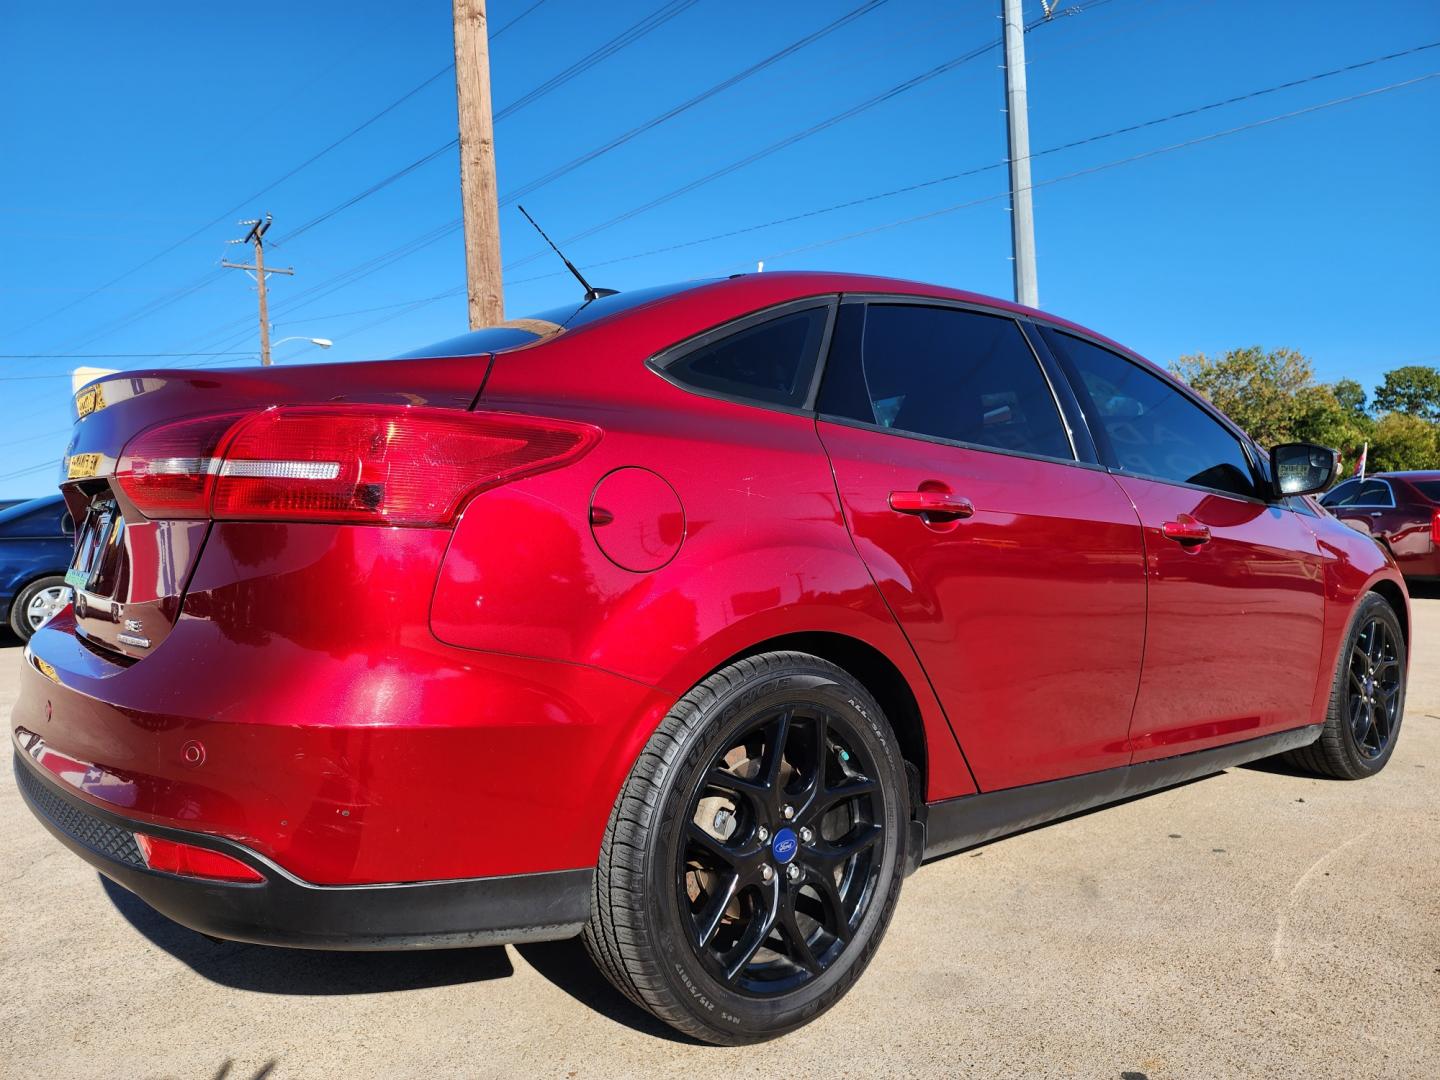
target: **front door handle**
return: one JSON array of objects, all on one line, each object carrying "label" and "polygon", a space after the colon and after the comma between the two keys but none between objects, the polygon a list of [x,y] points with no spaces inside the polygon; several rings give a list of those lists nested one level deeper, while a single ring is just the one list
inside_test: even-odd
[{"label": "front door handle", "polygon": [[1164,536],[1183,545],[1197,545],[1206,543],[1212,538],[1208,526],[1193,520],[1185,520],[1167,521],[1163,523],[1162,530]]},{"label": "front door handle", "polygon": [[919,515],[930,520],[953,520],[971,517],[976,512],[971,500],[947,491],[931,490],[895,491],[889,494],[889,506],[896,512]]}]

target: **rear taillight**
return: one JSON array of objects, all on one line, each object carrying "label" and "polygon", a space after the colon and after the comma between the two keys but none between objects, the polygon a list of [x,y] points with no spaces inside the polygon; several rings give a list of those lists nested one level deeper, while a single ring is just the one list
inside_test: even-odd
[{"label": "rear taillight", "polygon": [[316,521],[416,526],[448,523],[470,493],[573,461],[598,442],[599,430],[588,425],[515,414],[461,412],[421,406],[282,406],[255,413],[232,413],[167,423],[143,432],[124,447],[115,476],[123,491],[146,517]]},{"label": "rear taillight", "polygon": [[1432,542],[1436,547],[1440,547],[1440,510],[1436,510],[1432,512],[1431,529],[1431,534]]},{"label": "rear taillight", "polygon": [[252,867],[228,855],[209,849],[147,835],[142,833],[135,833],[136,843],[147,866],[151,869],[185,876],[232,882],[253,883],[264,881],[264,876]]}]

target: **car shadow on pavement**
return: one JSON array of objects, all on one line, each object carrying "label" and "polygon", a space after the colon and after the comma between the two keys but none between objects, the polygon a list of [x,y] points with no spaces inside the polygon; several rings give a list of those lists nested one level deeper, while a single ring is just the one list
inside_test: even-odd
[{"label": "car shadow on pavement", "polygon": [[[122,917],[149,942],[184,963],[202,977],[226,987],[260,993],[329,996],[412,990],[505,978],[515,974],[511,959],[504,947],[376,952],[354,952],[290,949],[210,939],[165,917],[132,893],[101,875],[97,875],[106,895]],[[518,945],[517,951],[539,975],[577,1001],[617,1023],[651,1036],[699,1045],[636,1006],[614,989],[593,965],[578,938],[566,941]]]},{"label": "car shadow on pavement", "polygon": [[363,994],[435,987],[503,978],[513,975],[513,967],[505,948],[497,946],[468,949],[417,950],[398,952],[348,952],[281,948],[213,940],[171,921],[121,886],[100,875],[101,886],[120,914],[146,939],[210,981],[229,987],[261,993],[323,995]]},{"label": "car shadow on pavement", "polygon": [[676,1042],[699,1046],[703,1043],[672,1028],[633,1003],[611,985],[590,959],[580,938],[562,941],[526,944],[515,946],[520,955],[545,979],[581,1003],[615,1022],[645,1034]]}]

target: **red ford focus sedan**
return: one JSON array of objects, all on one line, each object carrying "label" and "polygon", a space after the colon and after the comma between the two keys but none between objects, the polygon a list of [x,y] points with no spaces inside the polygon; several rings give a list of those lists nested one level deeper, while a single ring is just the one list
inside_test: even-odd
[{"label": "red ford focus sedan", "polygon": [[75,853],[179,923],[221,938],[312,948],[420,948],[583,937],[598,966],[628,997],[692,1036],[725,1044],[764,1039],[805,1024],[847,992],[878,947],[906,875],[924,860],[1090,807],[1278,753],[1330,777],[1364,778],[1385,767],[1401,726],[1409,631],[1406,591],[1390,555],[1306,498],[1332,480],[1334,453],[1312,445],[1260,449],[1196,394],[1117,344],[1050,315],[948,289],[867,276],[763,274],[600,298],[469,334],[399,360],[341,366],[124,373],[83,388],[62,489],[80,527],[69,579],[76,600],[30,640],[12,726],[18,784],[37,818]]}]

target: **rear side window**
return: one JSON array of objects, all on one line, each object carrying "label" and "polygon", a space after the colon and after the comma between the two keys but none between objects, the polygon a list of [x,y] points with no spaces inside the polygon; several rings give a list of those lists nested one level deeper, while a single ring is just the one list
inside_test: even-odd
[{"label": "rear side window", "polygon": [[1048,381],[1014,320],[953,308],[878,303],[865,306],[862,326],[857,304],[842,310],[818,410],[890,429],[988,448],[1072,460],[1073,452]]},{"label": "rear side window", "polygon": [[1431,481],[1412,481],[1413,485],[1422,496],[1427,499],[1434,502],[1440,502],[1440,480],[1435,480]]},{"label": "rear side window", "polygon": [[702,343],[672,359],[660,361],[660,366],[668,377],[687,386],[709,393],[792,407],[803,407],[807,398],[830,308],[817,307],[779,316],[716,337],[706,336]]},{"label": "rear side window", "polygon": [[1163,378],[1105,348],[1067,334],[1046,330],[1046,338],[1068,367],[1087,412],[1108,441],[1113,462],[1118,469],[1135,475],[1199,486],[1247,497],[1259,497],[1259,489],[1250,463],[1239,439],[1214,417]]}]

